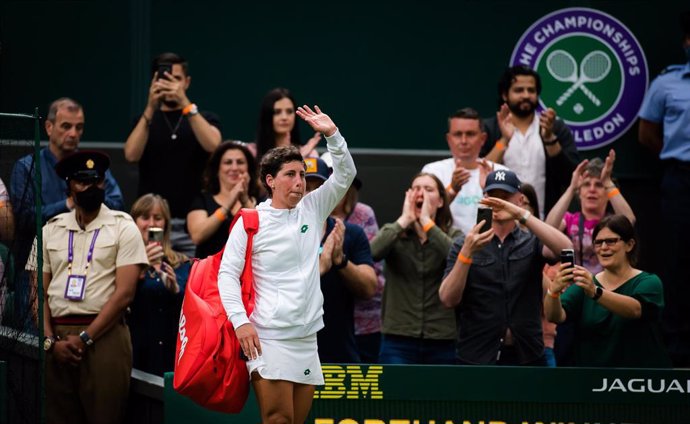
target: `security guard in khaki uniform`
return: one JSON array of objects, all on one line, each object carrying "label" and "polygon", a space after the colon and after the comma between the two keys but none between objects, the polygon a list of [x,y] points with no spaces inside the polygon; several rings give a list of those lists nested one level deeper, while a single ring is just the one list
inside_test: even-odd
[{"label": "security guard in khaki uniform", "polygon": [[48,423],[119,423],[123,421],[128,396],[130,375],[132,366],[132,349],[129,331],[123,319],[124,311],[133,299],[139,274],[148,261],[141,235],[131,217],[123,212],[111,210],[104,205],[104,178],[110,162],[108,156],[94,151],[80,151],[56,163],[57,174],[68,181],[68,195],[74,200],[75,210],[55,216],[43,227],[44,283],[45,288],[44,317],[44,348],[46,352],[45,376],[46,382],[46,415]]}]

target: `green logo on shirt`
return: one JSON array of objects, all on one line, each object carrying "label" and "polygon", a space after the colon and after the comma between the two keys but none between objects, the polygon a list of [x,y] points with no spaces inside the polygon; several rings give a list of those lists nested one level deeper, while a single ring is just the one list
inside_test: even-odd
[{"label": "green logo on shirt", "polygon": [[301,228],[301,233],[306,233],[309,227],[309,226],[305,224]]},{"label": "green logo on shirt", "polygon": [[310,370],[308,369],[307,368],[304,372],[304,374],[305,376],[310,374]]}]

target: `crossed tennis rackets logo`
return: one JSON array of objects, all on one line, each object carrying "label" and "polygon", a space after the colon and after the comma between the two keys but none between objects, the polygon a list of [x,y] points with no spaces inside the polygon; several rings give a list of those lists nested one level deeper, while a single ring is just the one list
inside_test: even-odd
[{"label": "crossed tennis rackets logo", "polygon": [[600,50],[595,50],[587,54],[578,65],[575,59],[571,54],[564,50],[559,49],[552,52],[548,55],[546,62],[547,69],[553,78],[561,82],[570,82],[573,84],[557,99],[556,103],[559,107],[568,100],[577,89],[581,90],[594,105],[600,106],[602,101],[584,84],[600,82],[610,73],[612,64],[611,60],[607,54]]},{"label": "crossed tennis rackets logo", "polygon": [[550,12],[535,20],[524,32],[517,41],[509,62],[511,66],[527,66],[536,71],[542,76],[543,90],[539,97],[540,109],[555,108],[559,116],[571,130],[579,150],[598,149],[616,140],[627,133],[635,122],[648,85],[648,70],[645,54],[634,33],[614,16],[597,9],[582,7],[568,7]]}]

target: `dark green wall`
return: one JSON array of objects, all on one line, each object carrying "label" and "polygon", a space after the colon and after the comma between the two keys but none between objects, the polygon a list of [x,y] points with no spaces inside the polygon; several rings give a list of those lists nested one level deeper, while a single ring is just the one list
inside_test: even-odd
[{"label": "dark green wall", "polygon": [[[142,111],[149,81],[148,68],[152,55],[172,49],[190,59],[193,82],[188,96],[202,107],[221,114],[225,138],[253,139],[259,101],[265,92],[275,86],[291,87],[299,102],[318,103],[337,120],[353,147],[405,149],[444,149],[445,116],[461,106],[472,105],[485,115],[495,112],[497,79],[507,63],[515,42],[530,24],[552,10],[575,6],[595,7],[618,18],[636,34],[647,55],[652,77],[668,64],[681,61],[680,34],[677,22],[679,11],[688,7],[686,1],[551,1],[485,1],[425,2],[408,0],[376,2],[266,1],[249,2],[132,0],[126,1],[3,1],[0,10],[0,112],[31,112],[36,105],[45,114],[47,103],[58,96],[69,95],[84,103],[87,115],[86,141],[125,141],[132,119]],[[619,152],[618,173],[638,176],[649,156],[636,143],[636,125],[615,146]]]}]

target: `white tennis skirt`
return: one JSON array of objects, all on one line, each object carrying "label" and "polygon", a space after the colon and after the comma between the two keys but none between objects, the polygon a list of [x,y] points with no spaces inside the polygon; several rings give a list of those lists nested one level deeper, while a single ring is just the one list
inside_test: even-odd
[{"label": "white tennis skirt", "polygon": [[284,380],[302,384],[317,385],[324,385],[324,379],[318,354],[316,333],[303,338],[280,340],[260,340],[262,351],[262,355],[253,360],[247,361],[246,365],[250,376],[254,372],[258,372],[262,378],[270,380]]}]

